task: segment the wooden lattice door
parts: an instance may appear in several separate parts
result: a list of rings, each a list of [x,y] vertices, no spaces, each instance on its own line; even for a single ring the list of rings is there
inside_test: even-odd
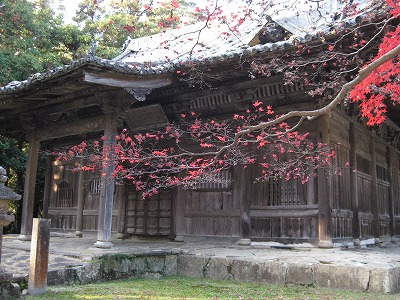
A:
[[[127,231],[129,234],[140,235],[163,236],[172,236],[172,206],[171,191],[166,190],[143,200],[140,193],[134,192],[130,193],[128,198],[127,221]]]

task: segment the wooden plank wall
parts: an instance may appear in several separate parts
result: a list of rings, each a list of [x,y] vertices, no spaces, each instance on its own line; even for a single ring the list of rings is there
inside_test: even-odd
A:
[[[53,171],[50,196],[50,202],[48,215],[51,220],[52,229],[57,230],[66,230],[71,231],[76,229],[77,202],[78,194],[77,188],[78,184],[79,172],[71,172],[72,163],[53,163]],[[100,173],[87,173],[87,178],[84,183],[85,193],[84,199],[85,198],[83,214],[83,230],[92,231],[96,231],[98,222],[98,206],[100,195]],[[70,188],[71,198],[69,204],[65,201],[60,206],[59,191],[60,182],[67,182]],[[117,209],[119,204],[118,199],[114,199],[114,205],[112,225],[112,231],[116,231],[118,222],[118,213]],[[97,188],[95,183],[93,182],[98,182]]]
[[[370,135],[362,128],[356,125],[355,132],[356,139],[355,140],[356,154],[357,182],[358,204],[359,218],[360,236],[363,238],[369,238],[373,237],[373,229],[374,219],[372,211],[371,195],[372,187],[372,172],[373,170],[371,153],[370,148]]]
[[[83,214],[83,230],[93,231],[97,230],[98,218],[98,205],[100,201],[100,179],[101,175],[97,172],[91,172],[86,174],[86,179],[84,184],[85,192],[85,198]],[[119,202],[117,202],[121,200],[116,198],[114,193],[113,209],[112,218],[112,231],[117,231],[118,219],[118,212]]]
[[[384,142],[377,139],[375,143],[376,143],[376,151],[377,165],[375,166],[377,175],[377,193],[378,221],[378,229],[379,235],[384,237],[390,236],[390,225],[389,202],[389,190],[390,186],[389,177],[389,172],[387,164],[387,159],[386,146]]]
[[[390,155],[391,163],[390,161],[392,171],[391,176],[391,191],[393,207],[393,212],[394,230],[393,234],[399,236],[400,236],[400,154],[392,150]]]
[[[318,210],[314,200],[309,197],[310,193],[309,189],[314,187],[311,183],[302,185],[299,180],[293,180],[287,181],[280,179],[257,183],[252,185],[252,191],[250,212],[251,220],[251,238],[261,240],[297,241],[317,239],[318,235]],[[260,174],[258,171],[253,174]],[[254,168],[259,168],[255,165]]]
[[[348,239],[353,237],[353,227],[352,222],[353,216],[350,183],[350,168],[346,167],[350,163],[349,123],[348,119],[344,117],[337,111],[333,111],[331,115],[330,124],[330,133],[331,147],[335,150],[336,156],[332,161],[333,168],[332,173],[331,187],[333,238],[336,239]]]
[[[126,230],[127,234],[139,235],[162,236],[172,236],[172,194],[170,190],[161,191],[156,195],[143,199],[141,194],[135,190],[133,186],[128,186],[127,203]]]
[[[184,215],[185,221],[186,233],[190,235],[213,236],[220,236],[239,237],[240,233],[240,204],[237,198],[232,196],[232,188],[222,190],[191,190],[185,191],[186,197]]]
[[[396,235],[400,235],[400,172],[396,171],[398,172],[393,172],[392,177],[393,184],[392,186],[394,213],[394,234]]]
[[[77,176],[71,171],[67,169],[72,169],[72,164],[53,163],[52,170],[52,177],[53,179],[51,185],[49,210],[47,215],[51,220],[51,225],[52,229],[63,230],[75,230],[76,220],[77,192]]]

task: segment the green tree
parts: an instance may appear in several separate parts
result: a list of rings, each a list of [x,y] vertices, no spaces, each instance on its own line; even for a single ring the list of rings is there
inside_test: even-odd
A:
[[[52,0],[36,0],[32,1],[22,0],[2,0],[0,7],[0,85],[4,85],[11,81],[15,80],[19,81],[24,80],[31,75],[38,72],[42,72],[60,65],[68,63],[74,58],[74,53],[79,49],[79,45],[84,42],[83,36],[77,26],[65,25],[62,24],[62,15],[56,15],[51,8]]]
[[[15,140],[2,138],[0,141],[0,165],[6,169],[8,178],[6,185],[12,189],[17,193],[22,195],[24,186],[25,165],[27,158],[26,151],[24,151],[25,146],[24,143]],[[10,208],[13,213],[16,217],[16,221],[9,225],[4,231],[7,232],[17,233],[20,225],[21,212],[21,201],[10,204]]]
[[[24,189],[25,167],[27,159],[28,146],[25,142],[12,139],[0,138],[0,165],[6,169],[8,178],[6,185],[12,189],[17,193],[23,195]],[[44,190],[46,159],[46,151],[41,151],[38,164],[37,181],[35,193],[34,216],[40,216],[42,213],[42,202]],[[22,200],[10,204],[10,209],[16,217],[15,221],[5,228],[6,233],[20,233],[20,228],[22,209]]]
[[[194,20],[191,16],[190,10],[195,5],[188,0],[165,1],[158,5],[146,5],[148,1],[134,0],[112,0],[106,10],[104,1],[83,0],[79,5],[76,15],[74,19],[86,34],[87,38],[93,43],[98,44],[95,55],[106,58],[111,58],[116,56],[120,51],[128,36],[134,38],[154,34],[170,28],[175,28],[180,25]],[[82,44],[82,52],[90,53],[90,43]]]

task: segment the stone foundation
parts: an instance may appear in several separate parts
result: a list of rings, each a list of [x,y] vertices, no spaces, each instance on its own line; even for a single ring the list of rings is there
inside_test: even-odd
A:
[[[258,261],[230,258],[223,258],[210,256],[179,254],[166,251],[150,251],[138,254],[120,254],[100,256],[85,265],[57,270],[48,272],[48,285],[73,284],[78,284],[126,278],[159,278],[177,275],[202,278],[251,282],[270,284],[289,284],[318,287],[326,287],[336,289],[343,289],[355,291],[364,291],[380,293],[393,293],[400,289],[400,268],[376,268],[370,269],[364,266],[352,267],[320,263],[316,264],[279,262],[274,260]]]

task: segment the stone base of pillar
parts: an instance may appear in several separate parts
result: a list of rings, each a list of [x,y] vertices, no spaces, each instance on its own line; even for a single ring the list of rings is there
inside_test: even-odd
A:
[[[20,234],[18,237],[19,240],[24,241],[31,241],[31,235],[28,235]]]
[[[361,246],[361,242],[360,239],[354,239],[353,242],[355,247],[360,247]]]
[[[395,236],[392,236],[391,239],[391,243],[396,244],[397,244],[397,240]]]
[[[377,245],[381,243],[381,242],[380,238],[376,238],[374,239],[375,245]]]
[[[77,237],[82,238],[83,236],[83,232],[81,231],[76,231],[75,234]]]
[[[94,243],[94,246],[98,248],[107,249],[113,247],[113,244],[110,242],[100,241],[98,241]]]
[[[251,241],[250,239],[242,238],[243,239],[239,239],[238,244],[242,246],[249,246],[251,245]]]
[[[321,240],[318,242],[318,246],[319,248],[328,249],[333,248],[334,245],[333,244],[332,240]]]
[[[123,233],[117,233],[117,239],[125,239],[125,234]]]
[[[181,235],[177,235],[174,239],[175,242],[179,242],[183,243],[184,241],[184,236]]]

